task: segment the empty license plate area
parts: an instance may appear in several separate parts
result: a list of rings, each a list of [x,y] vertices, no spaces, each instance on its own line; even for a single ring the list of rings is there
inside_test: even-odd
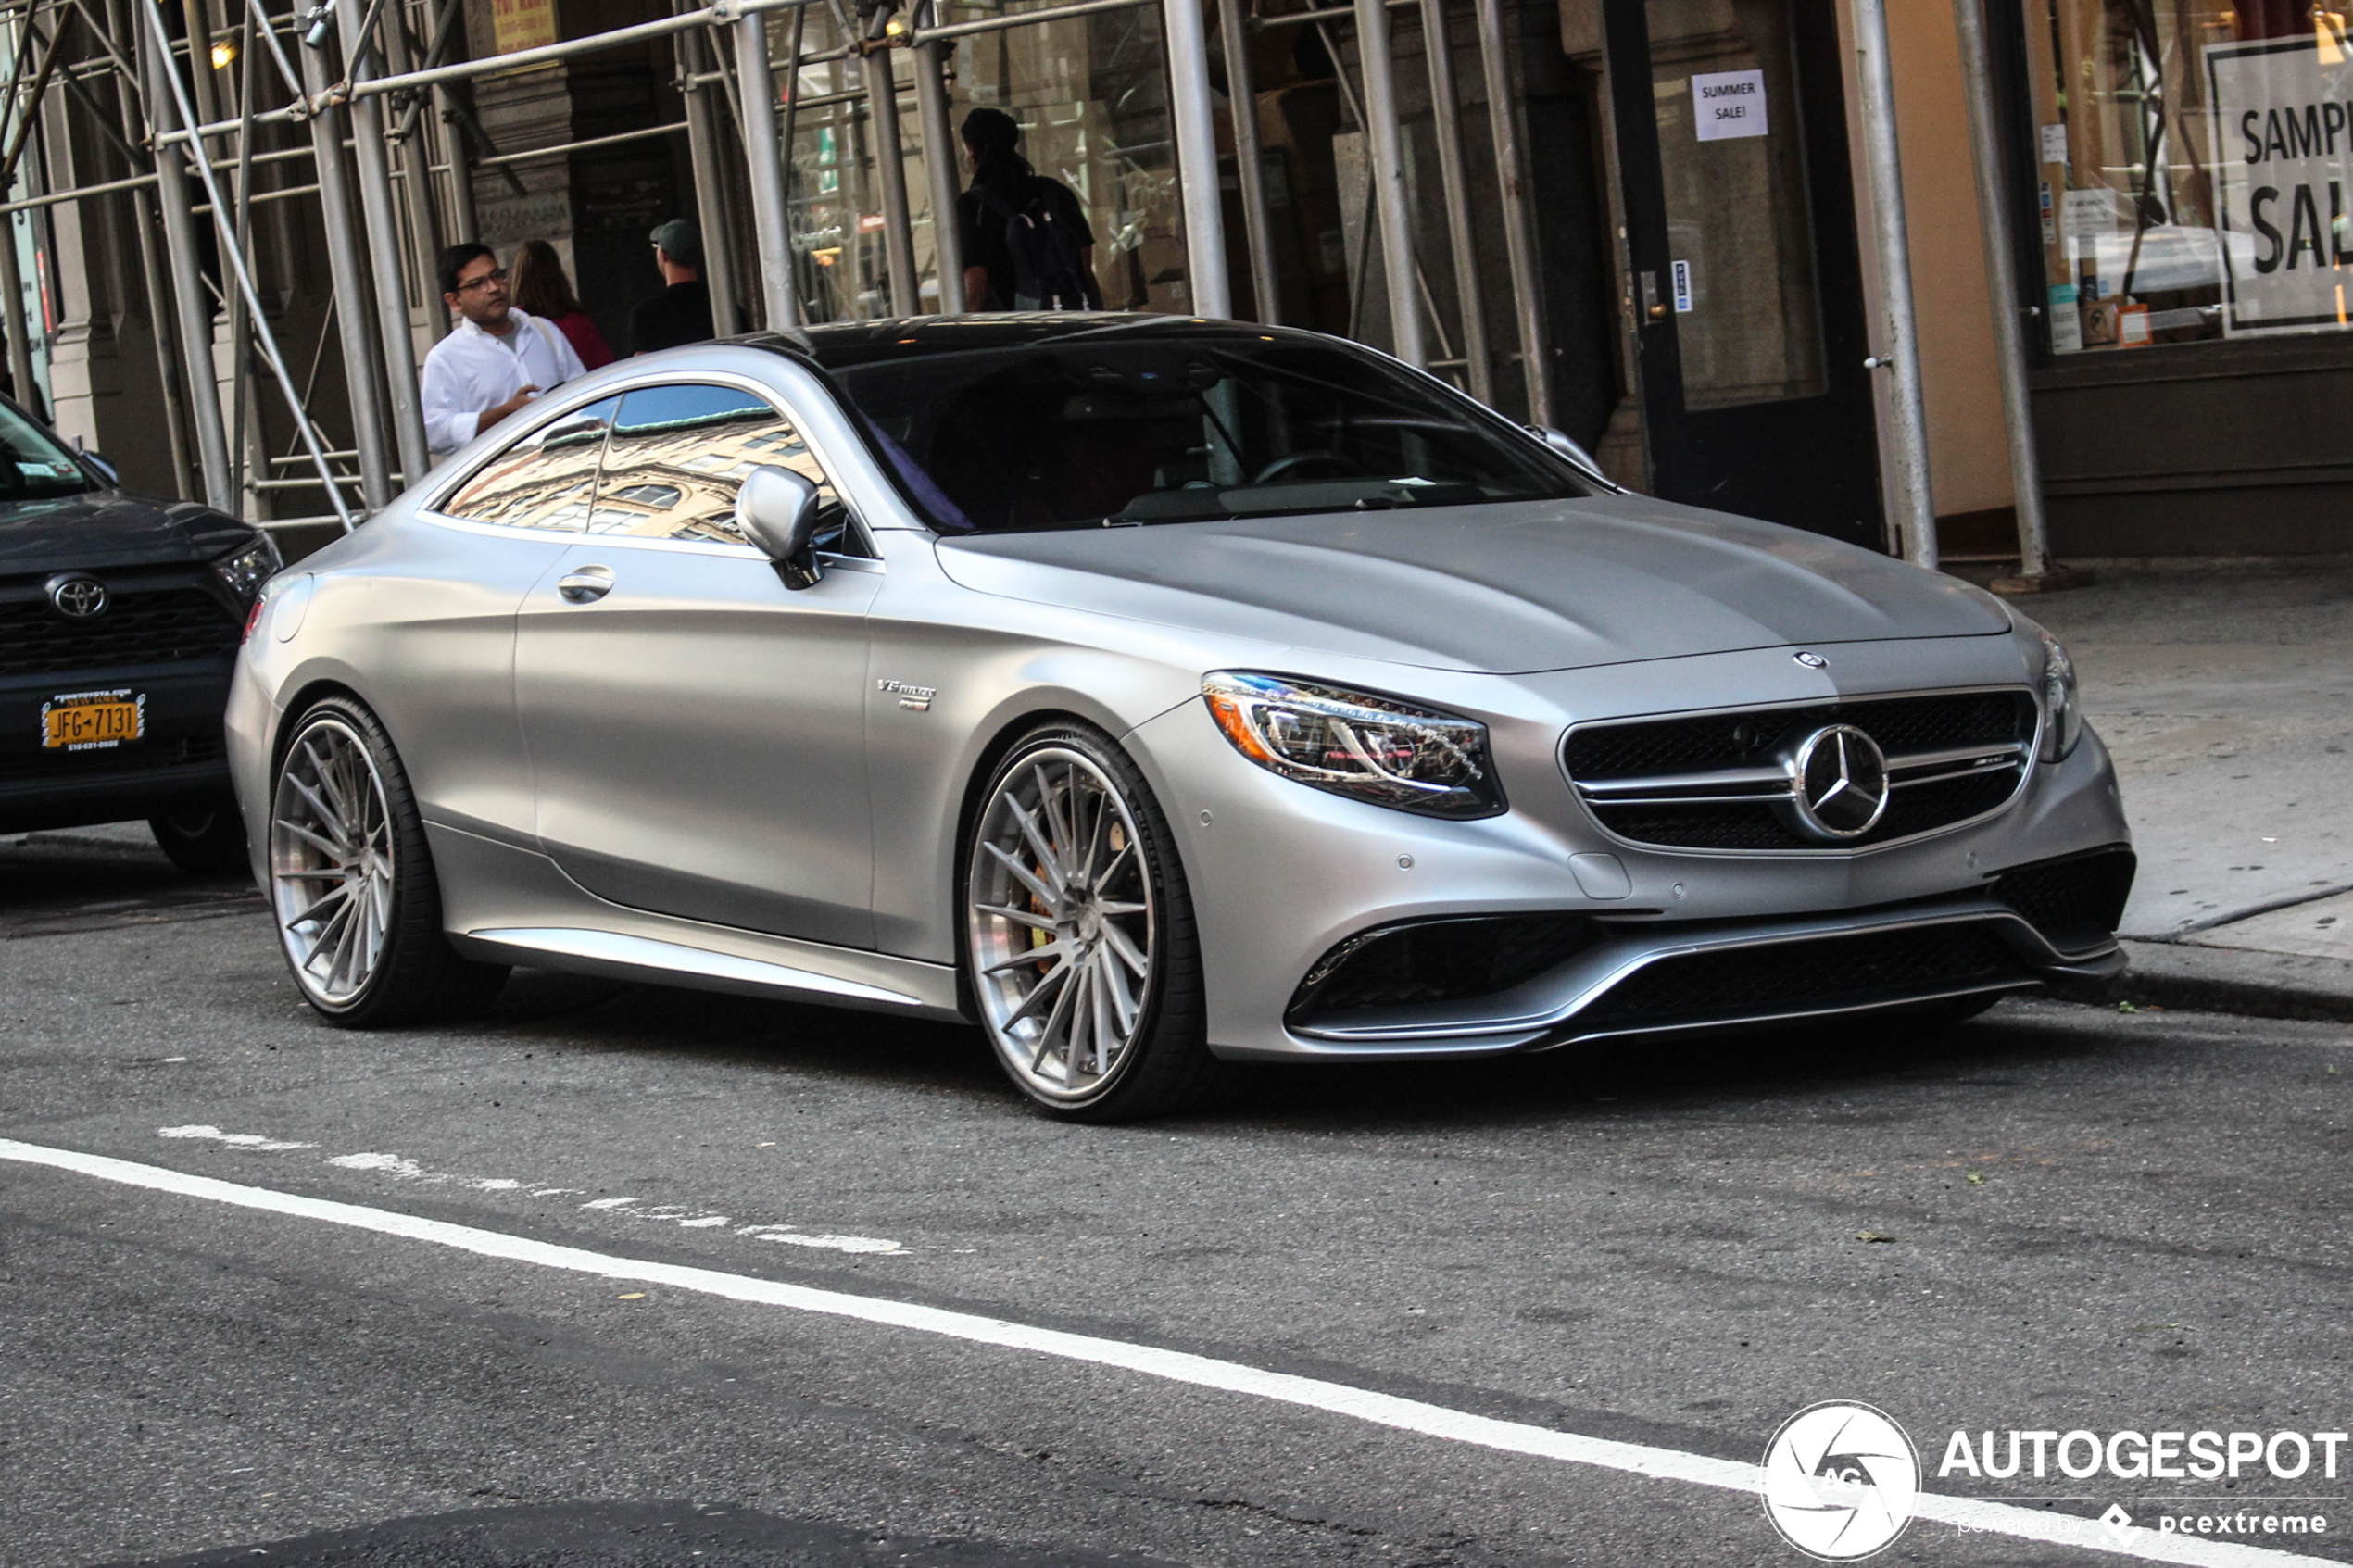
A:
[[[58,695],[44,703],[41,714],[43,748],[76,751],[114,747],[144,739],[145,695],[126,689]]]

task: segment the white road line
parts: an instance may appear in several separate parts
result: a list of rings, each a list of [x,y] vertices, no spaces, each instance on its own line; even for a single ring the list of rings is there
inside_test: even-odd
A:
[[[1260,1398],[1459,1443],[1757,1496],[1763,1476],[1757,1465],[1510,1422],[1333,1383],[1164,1348],[1041,1328],[970,1313],[594,1252],[431,1219],[271,1190],[98,1155],[0,1139],[0,1157],[157,1191],[354,1228],[541,1267],[810,1312],[1117,1368],[1169,1381]],[[2141,1530],[2120,1544],[2095,1520],[1996,1502],[1922,1492],[1914,1516],[1987,1533],[2148,1561],[2228,1568],[2264,1568],[2329,1561],[2221,1540]]]
[[[480,1191],[519,1191],[524,1184],[515,1179],[472,1177],[428,1170],[416,1160],[386,1152],[361,1152],[328,1158],[325,1163],[347,1170],[380,1173],[403,1181],[429,1185],[455,1184]],[[734,1226],[736,1235],[755,1240],[876,1256],[908,1257],[912,1251],[892,1239],[806,1231],[787,1223],[756,1223]],[[623,1218],[675,1223],[683,1228],[711,1228],[734,1224],[731,1217],[675,1204],[639,1209],[636,1196],[589,1200],[578,1207]],[[287,1151],[317,1148],[316,1143],[277,1140],[258,1134],[227,1132],[208,1124],[157,1128],[158,1137],[211,1140],[245,1151]],[[585,1189],[548,1187],[533,1190],[531,1196],[578,1195]]]
[[[217,1141],[229,1147],[262,1152],[300,1150],[317,1148],[313,1143],[272,1139],[265,1135],[251,1134],[230,1134],[209,1123],[157,1128],[157,1135],[169,1139]]]

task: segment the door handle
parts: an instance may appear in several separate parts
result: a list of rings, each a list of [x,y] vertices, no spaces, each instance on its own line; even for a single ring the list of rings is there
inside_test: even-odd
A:
[[[569,604],[587,604],[602,598],[613,587],[613,575],[609,568],[598,565],[581,568],[564,575],[557,584],[560,596]]]

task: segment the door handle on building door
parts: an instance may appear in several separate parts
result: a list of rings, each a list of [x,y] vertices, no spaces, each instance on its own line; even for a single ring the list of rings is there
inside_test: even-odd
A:
[[[1667,304],[1659,297],[1656,270],[1644,270],[1639,273],[1640,292],[1644,313],[1648,320],[1653,322],[1665,321],[1668,314]]]

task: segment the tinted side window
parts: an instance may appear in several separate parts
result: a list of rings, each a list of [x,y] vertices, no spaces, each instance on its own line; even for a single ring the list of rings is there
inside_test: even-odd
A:
[[[708,384],[678,384],[632,390],[622,398],[587,526],[589,533],[742,543],[734,520],[736,496],[746,476],[759,465],[780,466],[807,475],[832,499],[829,483],[792,423],[762,398],[736,389]]]
[[[580,531],[585,521],[609,431],[621,399],[609,398],[576,411],[535,432],[490,460],[441,509],[448,515],[472,521],[528,529]]]

